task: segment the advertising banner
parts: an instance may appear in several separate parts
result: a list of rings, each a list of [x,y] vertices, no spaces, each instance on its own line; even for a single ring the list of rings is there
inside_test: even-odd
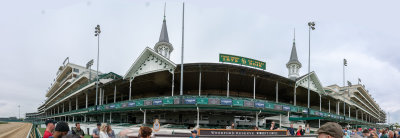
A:
[[[179,98],[174,98],[174,104],[181,104],[181,102]]]
[[[206,98],[197,98],[196,100],[197,104],[208,104],[208,99]]]
[[[283,107],[282,105],[282,110],[285,111],[290,111],[290,106],[288,106],[284,105]]]
[[[232,105],[232,100],[230,99],[221,99],[220,104],[223,105]]]
[[[145,106],[152,105],[153,101],[151,100],[145,100],[144,103]]]
[[[298,112],[298,108],[296,107],[292,107],[294,106],[290,107],[290,111],[293,112]]]
[[[208,104],[219,105],[220,104],[220,100],[215,98],[209,98],[208,100]]]
[[[196,99],[194,98],[185,98],[184,100],[184,104],[196,104]]]
[[[279,105],[275,104],[274,107],[275,110],[277,110],[281,111],[282,109],[282,105]]]
[[[162,105],[163,104],[161,99],[153,99],[153,105]]]
[[[136,106],[136,102],[132,101],[131,101],[127,103],[127,107],[135,107]]]
[[[170,98],[164,98],[163,100],[163,104],[174,104],[174,99]]]
[[[272,109],[274,109],[274,104],[272,103],[265,103],[265,108]]]
[[[259,137],[268,136],[285,136],[287,135],[287,131],[285,130],[250,130],[232,129],[199,129],[199,133],[198,131],[200,137],[208,137],[206,136],[213,137],[251,137],[255,136]]]
[[[244,102],[243,100],[233,100],[233,106],[243,106]]]
[[[122,103],[121,107],[124,108],[128,106],[128,103]]]
[[[266,68],[266,63],[264,62],[253,59],[232,55],[224,54],[220,54],[219,57],[219,61],[222,62],[238,64],[248,66],[257,68],[265,70]]]
[[[254,104],[256,108],[264,108],[265,107],[265,103],[263,102],[255,102],[255,104]]]
[[[254,107],[254,102],[252,101],[246,101],[245,99],[244,104],[244,106],[247,107]]]
[[[144,101],[142,100],[138,100],[140,101],[136,101],[136,106],[143,106],[144,105]]]
[[[111,109],[113,109],[117,106],[115,104],[111,104],[109,107]]]

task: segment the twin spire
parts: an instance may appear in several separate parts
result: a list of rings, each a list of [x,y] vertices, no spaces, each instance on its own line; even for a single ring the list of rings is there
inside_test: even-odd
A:
[[[287,64],[286,63],[286,67],[287,67],[289,72],[288,75],[289,78],[294,80],[299,77],[299,69],[300,69],[302,65],[299,61],[297,55],[295,40],[295,29],[294,31],[293,45],[292,48],[290,58]]]
[[[170,55],[173,50],[173,47],[171,43],[169,43],[168,30],[167,32],[166,17],[165,13],[166,11],[166,4],[165,2],[164,11],[164,15],[162,27],[159,39],[159,41],[155,44],[154,49],[155,51],[168,59],[170,58]]]
[[[163,21],[162,28],[160,35],[159,42],[168,42],[169,44],[168,31],[167,33],[166,18],[166,14],[165,16],[166,8],[166,4],[165,2],[164,11],[164,17]]]

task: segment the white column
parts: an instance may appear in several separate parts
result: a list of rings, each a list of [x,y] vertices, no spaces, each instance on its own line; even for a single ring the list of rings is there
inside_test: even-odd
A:
[[[360,110],[361,114],[361,119],[363,122],[363,112],[361,111]]]
[[[280,117],[279,121],[280,123],[279,124],[279,128],[281,128],[282,121],[281,123],[282,119],[282,115],[280,113]]]
[[[279,89],[278,91],[279,87],[278,80],[276,83],[276,88],[275,86],[276,90],[276,103],[278,103],[278,99],[279,97],[278,93]]]
[[[345,106],[345,102],[343,102],[343,108],[344,106],[343,111],[344,111],[343,115],[345,116],[346,115],[345,112],[346,111],[345,108],[346,104]]]
[[[258,116],[261,112],[261,110],[258,112],[256,112],[256,127],[258,127],[258,121],[259,123],[258,119]]]
[[[116,84],[114,87],[114,104],[116,101],[116,92],[117,88],[116,90]]]
[[[337,105],[337,114],[340,115],[340,102],[338,102]]]
[[[256,84],[256,76],[254,75],[253,79],[254,77],[253,81],[254,79],[253,84],[253,99],[255,99],[255,95],[256,89],[255,90]]]
[[[88,108],[88,92],[85,92],[85,108]]]
[[[76,110],[78,110],[78,97],[76,95]]]
[[[131,100],[131,95],[132,87],[131,89],[132,85],[132,80],[133,82],[132,76],[130,79],[129,92],[129,100]]]
[[[350,106],[349,107],[349,119],[351,117],[351,113]]]
[[[174,96],[174,71],[171,72],[172,76],[172,83],[171,81],[172,85],[171,83],[172,87],[171,86],[172,91],[171,89],[172,95],[170,96]]]
[[[322,108],[321,104],[322,100],[321,102],[321,95],[319,95],[320,104],[320,108],[319,111],[323,110],[322,109],[321,106]],[[321,126],[321,120],[319,118],[319,129]]]
[[[197,107],[197,126],[196,127],[200,128],[199,123],[199,117],[200,119],[199,114],[199,107]]]
[[[329,110],[329,113],[331,113],[330,108],[331,110],[330,105],[330,100],[328,100],[328,104],[329,108],[328,106]]]
[[[356,109],[356,118],[358,121],[358,109]]]
[[[144,119],[143,124],[146,124],[146,110],[144,110]]]
[[[75,122],[74,117],[75,116],[72,116],[73,118],[72,122]]]
[[[102,97],[101,99],[102,94],[102,90],[103,89],[99,88],[99,95],[98,99],[99,97],[99,101],[98,105],[101,105],[102,102],[101,101]]]
[[[230,75],[228,70],[227,79],[227,97],[229,97],[229,75]]]
[[[112,113],[110,111],[110,120],[109,121],[111,125],[112,122]]]
[[[201,96],[201,78],[202,76],[201,75],[202,73],[200,69],[199,76],[199,96]],[[228,81],[228,83],[229,83],[229,82]]]
[[[99,98],[98,94],[98,90],[96,90],[95,105],[98,105],[98,96]],[[97,82],[96,81],[96,83],[97,83]]]
[[[84,122],[87,122],[87,119],[85,114],[84,117]]]
[[[72,110],[71,99],[69,99],[69,111],[71,111]]]
[[[296,106],[296,88],[297,88],[295,84],[294,91],[294,106]]]

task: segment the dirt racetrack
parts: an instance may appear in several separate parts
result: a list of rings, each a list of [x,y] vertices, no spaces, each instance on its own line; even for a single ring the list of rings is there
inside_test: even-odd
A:
[[[17,122],[10,122],[6,124],[0,124],[0,138],[26,138],[27,134],[28,134],[30,129],[32,126],[33,125],[29,123]]]

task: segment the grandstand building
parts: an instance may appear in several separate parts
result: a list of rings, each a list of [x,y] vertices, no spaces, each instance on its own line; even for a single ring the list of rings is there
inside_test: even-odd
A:
[[[169,41],[166,22],[164,17],[161,33],[158,41],[153,48],[146,47],[123,76],[112,72],[106,73],[99,73],[99,88],[96,92],[96,71],[89,68],[71,63],[67,63],[58,69],[56,78],[45,95],[47,100],[39,107],[37,113],[27,113],[26,118],[35,121],[43,121],[47,119],[53,119],[60,121],[97,123],[98,122],[134,124],[152,124],[156,118],[165,127],[179,126],[185,128],[198,126],[202,128],[224,128],[232,123],[236,123],[237,128],[251,128],[255,126],[266,128],[271,120],[275,120],[282,127],[288,127],[290,121],[299,124],[309,123],[312,128],[318,128],[320,124],[330,121],[338,122],[342,125],[354,127],[362,125],[367,126],[382,127],[378,124],[385,123],[386,115],[363,85],[342,86],[334,85],[323,87],[315,71],[300,77],[299,71],[303,65],[298,60],[295,41],[293,43],[289,61],[286,65],[288,72],[288,77],[281,76],[261,69],[233,64],[211,63],[188,63],[183,66],[183,90],[180,91],[181,64],[177,64],[170,60],[170,56],[174,49],[173,45]],[[308,108],[308,84],[310,82],[310,102]]]

